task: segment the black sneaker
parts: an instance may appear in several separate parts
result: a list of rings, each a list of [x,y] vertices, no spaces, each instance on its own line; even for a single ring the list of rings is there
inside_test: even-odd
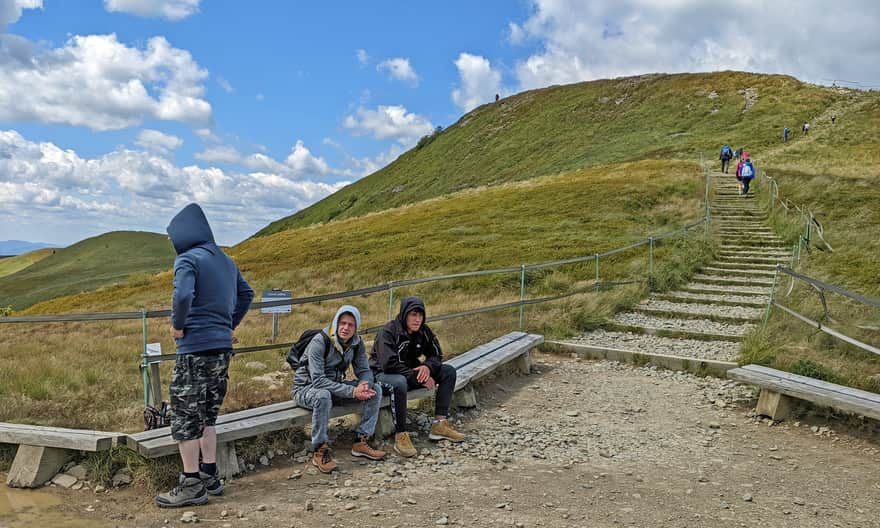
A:
[[[155,497],[156,504],[160,507],[171,508],[189,506],[201,505],[208,502],[208,494],[200,478],[186,477],[182,473],[179,478],[179,484],[168,493],[160,494]]]
[[[200,478],[208,494],[214,496],[222,495],[224,490],[224,486],[219,476],[219,471],[213,475],[200,471],[199,472]]]

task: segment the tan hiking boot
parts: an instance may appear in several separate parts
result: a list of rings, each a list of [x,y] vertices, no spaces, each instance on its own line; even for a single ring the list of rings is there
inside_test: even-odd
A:
[[[351,450],[352,456],[361,457],[365,457],[372,460],[381,460],[385,458],[386,453],[380,450],[374,449],[369,445],[366,438],[362,437],[359,441],[353,444]]]
[[[457,431],[449,424],[448,420],[443,420],[434,423],[433,422],[429,436],[429,440],[448,440],[452,442],[461,442],[465,439],[465,435]]]
[[[413,445],[408,432],[396,433],[395,437],[394,450],[402,457],[408,458],[416,456],[418,453]]]
[[[317,467],[320,472],[328,474],[335,470],[337,467],[337,463],[331,458],[330,451],[328,444],[322,444],[314,453],[312,459],[312,464]]]

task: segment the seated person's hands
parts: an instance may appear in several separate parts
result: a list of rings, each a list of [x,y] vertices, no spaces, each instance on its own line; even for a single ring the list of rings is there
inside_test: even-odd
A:
[[[370,388],[368,382],[362,382],[355,388],[354,395],[355,398],[362,401],[367,400],[375,396],[376,392]]]
[[[430,375],[430,369],[426,365],[422,365],[414,369],[416,376],[417,382],[421,384],[426,388],[430,390],[434,388],[435,382]]]

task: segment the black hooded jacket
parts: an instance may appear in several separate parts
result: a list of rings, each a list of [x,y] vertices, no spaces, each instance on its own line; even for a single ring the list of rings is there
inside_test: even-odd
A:
[[[407,297],[402,300],[399,315],[384,325],[376,337],[370,359],[371,368],[375,371],[390,374],[399,374],[409,378],[415,379],[414,369],[422,365],[428,366],[433,378],[437,380],[442,364],[442,353],[438,340],[427,324],[423,322],[419,330],[410,336],[406,329],[406,315],[415,308],[425,313],[425,304],[419,297]]]

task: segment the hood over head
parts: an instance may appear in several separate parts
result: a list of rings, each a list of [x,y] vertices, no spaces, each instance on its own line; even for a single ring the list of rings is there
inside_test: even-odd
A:
[[[339,308],[330,325],[330,337],[338,341],[337,337],[337,330],[339,318],[345,313],[349,313],[354,317],[356,326],[356,332],[352,339],[351,344],[356,344],[360,338],[357,332],[361,329],[361,315],[358,309],[351,305],[344,305]]]
[[[214,244],[214,237],[204,212],[198,204],[192,203],[185,207],[172,218],[166,230],[178,255],[194,247],[208,243]]]
[[[406,329],[406,315],[413,310],[420,310],[425,316],[425,321],[427,316],[424,302],[418,297],[405,297],[401,300],[400,309],[397,319],[403,328]]]

